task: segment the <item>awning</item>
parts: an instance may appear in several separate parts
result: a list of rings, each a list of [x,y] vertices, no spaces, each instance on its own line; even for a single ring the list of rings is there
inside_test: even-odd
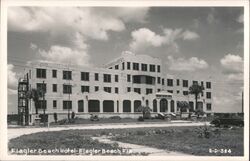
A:
[[[161,91],[156,93],[156,98],[160,99],[161,98],[172,99],[173,94],[167,91]]]

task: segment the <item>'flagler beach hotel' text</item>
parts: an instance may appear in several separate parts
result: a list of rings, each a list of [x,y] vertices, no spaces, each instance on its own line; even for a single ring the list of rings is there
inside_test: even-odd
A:
[[[103,68],[95,68],[79,67],[72,65],[65,65],[50,63],[30,63],[31,68],[28,71],[28,88],[42,89],[46,92],[43,98],[40,99],[39,108],[39,114],[43,114],[43,109],[45,106],[45,112],[48,116],[49,122],[54,121],[53,116],[54,112],[58,114],[58,120],[62,119],[67,117],[68,112],[75,112],[76,116],[82,118],[89,118],[91,113],[98,114],[99,117],[106,117],[115,116],[136,118],[141,114],[137,109],[140,105],[149,106],[152,110],[152,115],[160,112],[169,113],[171,112],[176,113],[180,110],[177,106],[177,101],[187,101],[190,106],[190,111],[195,111],[195,102],[194,95],[189,94],[189,88],[192,84],[197,83],[204,86],[204,90],[198,98],[198,108],[202,108],[204,112],[211,113],[213,108],[212,97],[212,87],[211,80],[190,80],[183,78],[178,78],[172,75],[167,74],[164,70],[162,60],[145,55],[139,55],[129,52],[123,52],[120,57],[110,62]],[[32,123],[35,117],[35,109],[33,101],[26,102],[21,100],[19,94],[19,106],[27,106],[26,114],[30,115],[28,121]],[[23,110],[19,108],[19,113]]]

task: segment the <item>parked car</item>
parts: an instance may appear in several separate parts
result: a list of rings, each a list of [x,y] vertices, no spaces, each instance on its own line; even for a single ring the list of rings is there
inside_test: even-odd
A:
[[[244,126],[244,120],[240,118],[217,118],[213,120],[210,122],[210,124],[216,126],[214,127],[218,127],[225,126],[223,127],[234,126],[240,126],[240,127]]]

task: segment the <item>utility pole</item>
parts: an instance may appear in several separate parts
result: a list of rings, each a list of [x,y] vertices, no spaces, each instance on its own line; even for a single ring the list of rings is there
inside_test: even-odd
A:
[[[43,80],[43,85],[42,89],[43,87],[42,92],[43,90],[42,94],[43,92],[43,117],[44,127],[45,125],[45,84]]]

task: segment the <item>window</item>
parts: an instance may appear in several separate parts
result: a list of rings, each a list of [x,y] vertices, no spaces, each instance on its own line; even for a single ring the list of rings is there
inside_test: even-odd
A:
[[[188,91],[183,91],[183,95],[188,95]]]
[[[127,62],[127,70],[130,70],[131,69],[130,65],[132,64],[129,62]]]
[[[99,79],[99,74],[97,73],[95,73],[95,81],[98,81]]]
[[[67,80],[71,80],[72,78],[72,72],[70,71],[63,71],[63,79]]]
[[[39,100],[38,103],[38,108],[41,109],[47,109],[47,101],[45,100]]]
[[[53,100],[53,108],[56,109],[57,107],[57,101],[55,100]]]
[[[157,77],[157,83],[160,84],[161,84],[161,78],[159,77]]]
[[[158,92],[162,91],[160,90],[162,89],[157,89]]]
[[[119,91],[118,87],[115,87],[115,93],[117,93],[118,95]]]
[[[63,110],[73,109],[72,108],[72,101],[63,101]]]
[[[162,71],[160,69],[160,65],[157,65],[157,72],[160,73]]]
[[[52,77],[55,78],[57,77],[57,70],[52,70]]]
[[[95,86],[95,91],[98,91],[99,90],[99,86]]]
[[[207,111],[211,111],[212,109],[211,105],[212,107],[211,103],[207,103],[206,105],[206,109]]]
[[[201,96],[203,97],[204,96],[204,92],[202,90]]]
[[[201,82],[201,86],[204,86],[204,82],[202,80]]]
[[[149,94],[153,93],[153,90],[149,88],[146,88],[146,95]]]
[[[45,92],[46,94],[47,89],[46,88],[46,84],[44,83],[37,83],[37,89],[43,91],[41,92]]]
[[[133,70],[139,70],[139,63],[133,63]]]
[[[115,75],[115,82],[118,82],[119,80],[118,75]]]
[[[181,91],[177,90],[177,94],[181,93],[179,92]]]
[[[46,69],[36,69],[36,74],[37,78],[46,78]]]
[[[211,92],[206,92],[206,97],[207,99],[211,99]]]
[[[104,87],[104,91],[110,93],[111,93],[111,87]]]
[[[183,87],[188,87],[188,80],[183,80]]]
[[[131,92],[131,87],[127,87],[127,92]]]
[[[111,67],[107,68],[110,69],[114,69]]]
[[[150,72],[155,72],[155,65],[150,64]]]
[[[53,84],[52,86],[53,92],[57,92],[57,84]]]
[[[119,69],[119,65],[115,65],[115,68],[116,70]]]
[[[147,71],[147,64],[141,64],[141,70],[143,71]]]
[[[104,80],[102,81],[110,83],[111,81],[111,75],[109,74],[104,74],[103,77]]]
[[[70,85],[63,85],[63,93],[66,94],[71,94],[72,92],[72,86]]]
[[[126,69],[125,68],[125,63],[123,61],[122,66],[122,70]]]
[[[131,82],[131,75],[127,75],[127,82]]]
[[[84,92],[89,92],[89,86],[81,86],[81,90],[82,94]]]
[[[198,81],[193,81],[193,85],[194,84],[198,85]]]
[[[134,92],[138,93],[139,95],[141,93],[141,89],[139,88],[134,88]]]
[[[173,93],[173,90],[167,90],[167,92],[172,93]]]
[[[167,86],[173,86],[173,79],[167,79]]]
[[[162,85],[166,84],[165,83],[164,79],[162,79]]]
[[[211,82],[206,82],[206,88],[210,89],[211,87]]]
[[[179,86],[179,80],[178,78],[176,83],[178,83],[175,85]]]
[[[81,72],[81,80],[84,81],[89,81],[89,72]]]

